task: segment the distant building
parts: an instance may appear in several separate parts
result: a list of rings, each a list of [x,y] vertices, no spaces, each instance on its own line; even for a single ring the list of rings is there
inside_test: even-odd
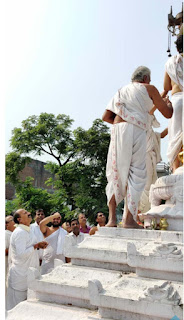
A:
[[[44,189],[51,193],[55,192],[54,191],[53,186],[47,186],[45,183],[48,178],[55,177],[49,173],[46,169],[45,171],[44,165],[47,163],[37,160],[32,160],[30,163],[26,164],[25,168],[19,173],[20,178],[24,181],[28,176],[32,177],[34,179],[33,182],[33,186],[39,188]],[[13,185],[7,182],[5,192],[6,200],[11,200],[15,198],[15,193],[16,191]]]

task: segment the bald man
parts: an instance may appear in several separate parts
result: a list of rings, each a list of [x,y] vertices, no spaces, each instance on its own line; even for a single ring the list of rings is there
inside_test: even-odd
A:
[[[10,241],[9,256],[9,267],[8,280],[7,297],[6,306],[7,310],[14,308],[18,303],[27,299],[27,279],[28,271],[29,267],[39,268],[39,258],[37,249],[45,249],[47,246],[47,241],[42,241],[37,243],[37,240],[32,229],[30,229],[30,225],[32,218],[31,213],[24,209],[20,209],[15,212],[14,217],[14,222],[18,225],[12,234]]]

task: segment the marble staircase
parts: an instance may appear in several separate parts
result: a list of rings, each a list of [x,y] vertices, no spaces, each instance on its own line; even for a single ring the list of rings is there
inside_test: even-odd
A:
[[[169,320],[176,316],[181,320],[183,312],[182,292],[183,286],[182,282],[183,272],[183,233],[178,231],[142,230],[102,227],[95,235],[86,237],[83,242],[76,246],[66,248],[67,256],[71,258],[71,264],[63,264],[55,260],[55,267],[50,274],[42,275],[35,269],[30,268],[28,280],[29,292],[27,301],[21,303],[8,312],[7,319],[32,320],[48,319],[55,320],[55,313],[63,320],[72,319],[76,320],[80,319],[133,320]],[[43,309],[42,317],[36,312],[39,308]],[[20,310],[26,310],[30,312],[23,312],[24,316],[20,316]],[[76,317],[69,318],[72,309]],[[20,318],[15,318],[18,313]],[[53,312],[53,316],[47,317]]]

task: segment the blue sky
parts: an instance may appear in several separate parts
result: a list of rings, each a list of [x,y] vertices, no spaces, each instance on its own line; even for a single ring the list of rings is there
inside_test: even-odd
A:
[[[12,128],[21,126],[21,121],[32,115],[38,115],[42,112],[54,113],[55,115],[62,113],[69,115],[74,121],[73,128],[82,127],[87,130],[96,118],[101,118],[107,104],[111,98],[120,87],[129,83],[131,75],[136,67],[140,65],[145,65],[151,69],[152,73],[151,78],[153,83],[161,92],[163,88],[164,67],[167,57],[168,21],[167,17],[172,4],[174,16],[181,11],[182,2],[175,0],[171,1],[165,0],[141,0],[137,1],[117,0],[36,0],[29,1],[20,0],[8,0],[6,4],[6,64],[5,68],[6,80],[6,152],[11,151],[9,144]],[[161,124],[160,132],[166,127],[168,120],[156,111],[156,115]],[[167,137],[161,145],[161,152],[163,160],[167,162],[166,154],[167,144]],[[176,53],[174,41],[172,37],[172,54]],[[48,157],[37,158],[45,161],[50,159]]]

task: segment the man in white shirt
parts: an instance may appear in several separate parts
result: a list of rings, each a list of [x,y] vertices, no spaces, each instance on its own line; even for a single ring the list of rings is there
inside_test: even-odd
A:
[[[94,235],[96,231],[98,231],[100,227],[104,227],[106,223],[106,219],[105,215],[101,212],[99,212],[95,215],[95,219],[97,223],[97,226],[92,227],[90,230],[89,235]]]
[[[43,241],[38,243],[32,229],[31,230],[30,225],[32,218],[30,213],[24,209],[18,209],[14,215],[14,222],[18,225],[12,234],[10,241],[9,258],[8,288],[7,289],[7,299],[6,304],[7,310],[14,308],[18,303],[27,299],[27,279],[28,271],[29,267],[39,268],[39,264],[38,251],[35,249],[43,249],[47,247],[47,242]]]
[[[64,247],[65,256],[67,256],[66,261],[69,262],[71,261],[71,257],[68,256],[70,256],[69,252],[71,247],[77,245],[83,241],[84,239],[84,233],[80,232],[80,225],[78,219],[73,218],[71,221],[71,226],[72,232],[68,234],[65,238],[65,243]]]
[[[40,224],[40,220],[41,222],[45,217],[45,215],[43,209],[38,209],[37,211],[36,209],[35,222],[29,226],[33,229],[33,231],[36,237],[38,242],[43,241],[44,239],[43,233],[41,232],[39,224]],[[41,266],[43,255],[43,251],[41,248],[39,251],[39,256],[40,264]]]
[[[13,220],[13,216],[12,215],[8,215],[7,217],[6,215],[5,222],[5,229],[6,227],[5,234],[5,279],[7,278],[8,264],[8,254],[10,243],[10,238],[15,228],[14,224],[15,224]]]

